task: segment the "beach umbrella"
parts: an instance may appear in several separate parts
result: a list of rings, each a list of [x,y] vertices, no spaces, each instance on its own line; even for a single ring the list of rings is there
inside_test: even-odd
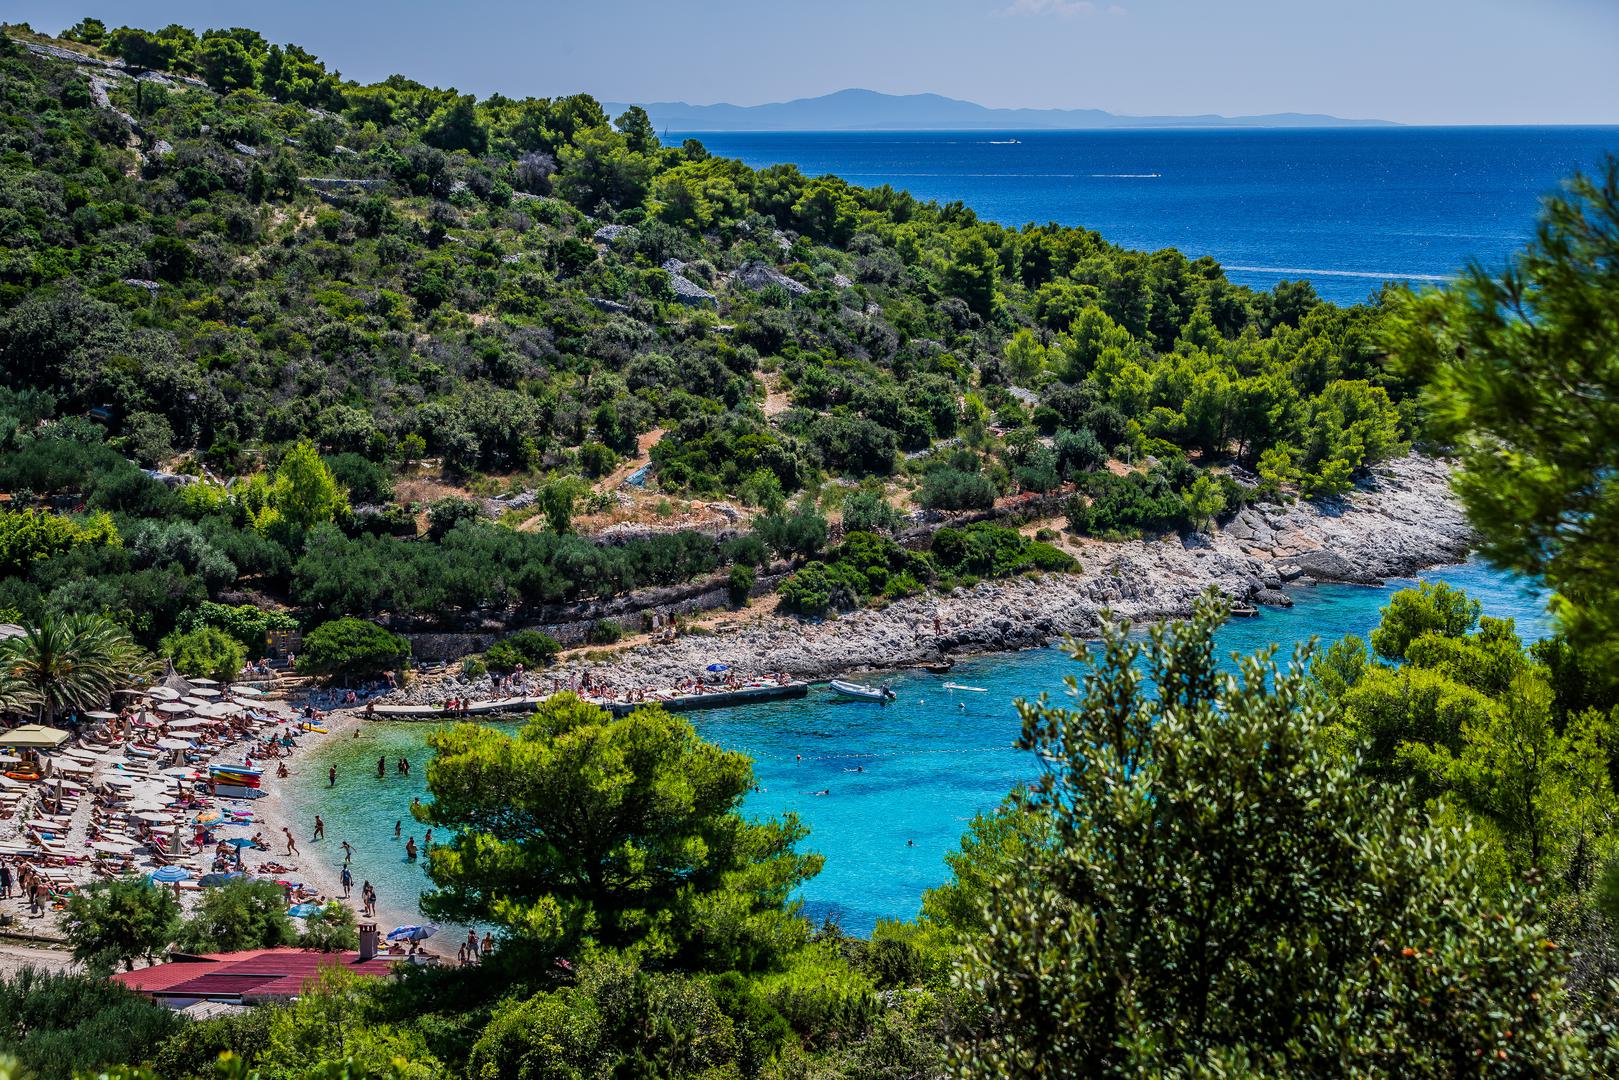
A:
[[[211,702],[196,709],[197,716],[214,720],[222,719],[230,716],[239,711],[240,706],[232,702]],[[199,726],[194,723],[188,726]]]
[[[112,712],[102,710],[86,712],[85,716],[89,718],[100,720],[109,720],[117,718],[117,714]]]
[[[194,687],[211,687],[219,685],[217,681],[206,678],[193,678],[189,680]]]
[[[720,663],[710,663],[706,668],[707,671],[713,673],[718,673],[728,670],[728,665]]]
[[[291,906],[286,912],[288,917],[303,919],[323,911],[323,905],[309,902],[305,902]]]
[[[258,697],[263,695],[264,691],[251,686],[241,685],[230,687],[230,691],[234,696],[243,697]]]
[[[193,691],[191,696],[198,698],[208,699],[220,697],[222,692],[211,688],[198,688]]]
[[[208,704],[207,700],[201,697],[195,696],[194,694],[181,697],[180,702],[188,705],[194,708]]]
[[[130,816],[150,824],[160,824],[167,823],[169,819],[168,815],[157,811],[148,811],[144,810],[131,814]]]
[[[93,851],[108,854],[127,854],[138,850],[134,844],[115,840],[103,839],[95,842],[90,845]]]
[[[174,701],[170,701],[157,706],[158,710],[163,712],[173,714],[190,712],[193,706],[184,702]]]
[[[148,696],[152,693],[149,689],[139,688],[120,688],[111,692],[116,695],[120,694],[132,696]]]
[[[144,692],[148,696],[165,701],[174,701],[181,697],[181,693],[167,686],[156,686],[149,690]]]
[[[207,874],[198,879],[198,883],[203,887],[215,887],[224,885],[230,881],[245,878],[244,874],[240,872],[231,872],[227,873],[213,873]]]
[[[0,734],[0,746],[18,749],[53,749],[69,739],[69,733],[61,729],[35,724],[23,725]]]
[[[253,846],[253,842],[250,838],[242,837],[234,837],[221,842],[232,847],[239,849]]]
[[[395,928],[386,935],[386,941],[407,941],[418,942],[426,939],[437,933],[439,929],[437,925],[429,923],[422,925],[406,925]]]
[[[171,884],[190,879],[191,873],[185,869],[177,866],[164,866],[155,871],[148,877],[153,884]]]
[[[161,738],[156,741],[156,746],[161,749],[170,750],[186,750],[191,748],[191,743],[183,740],[172,738]]]

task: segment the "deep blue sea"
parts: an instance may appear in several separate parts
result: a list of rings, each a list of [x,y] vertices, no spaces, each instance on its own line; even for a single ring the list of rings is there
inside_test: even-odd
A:
[[[961,201],[986,218],[1012,226],[1053,221],[1098,230],[1108,241],[1140,250],[1174,247],[1190,257],[1214,256],[1235,281],[1267,290],[1283,279],[1308,278],[1321,295],[1343,304],[1361,301],[1385,279],[1440,282],[1474,259],[1498,268],[1531,234],[1540,198],[1576,170],[1593,171],[1605,152],[1619,152],[1619,128],[1432,128],[1176,130],[1071,132],[694,133],[711,151],[758,167],[790,161],[810,175],[835,174],[861,186],[889,184],[927,200]]]
[[[747,798],[745,812],[762,817],[795,811],[812,830],[805,846],[826,856],[825,870],[801,891],[807,913],[816,920],[831,914],[850,932],[868,934],[878,919],[914,917],[924,890],[946,880],[945,854],[957,847],[973,816],[995,808],[1012,788],[1036,776],[1037,761],[1012,746],[1020,728],[1013,701],[1063,693],[1062,678],[1080,669],[1059,647],[962,660],[948,678],[907,671],[882,680],[897,690],[897,701],[887,706],[845,702],[818,688],[803,700],[688,714],[703,737],[752,756],[761,791]],[[427,885],[420,864],[406,862],[391,830],[402,819],[407,836],[422,830],[407,813],[410,800],[424,794],[426,724],[378,723],[366,726],[361,739],[334,739],[296,762],[289,803],[306,822],[317,812],[325,818],[330,852],[346,837],[355,845],[355,877],[373,881],[387,907]],[[1412,583],[1398,579],[1382,587],[1320,586],[1293,591],[1294,606],[1231,621],[1219,637],[1222,654],[1248,653],[1275,642],[1284,656],[1298,643],[1369,633],[1391,593]],[[1457,584],[1483,603],[1486,614],[1516,618],[1520,635],[1531,640],[1549,632],[1543,592],[1477,562],[1434,570],[1423,577]],[[374,778],[377,756],[408,757],[415,766],[409,778]],[[327,789],[325,771],[335,763],[340,773],[338,786]],[[982,693],[945,690],[946,681],[984,688]]]

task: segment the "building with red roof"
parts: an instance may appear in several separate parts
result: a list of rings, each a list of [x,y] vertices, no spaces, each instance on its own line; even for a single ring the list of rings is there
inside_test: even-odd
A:
[[[400,958],[375,954],[363,959],[360,952],[327,953],[293,948],[274,948],[234,952],[182,956],[152,967],[114,975],[113,980],[157,1002],[179,1009],[204,1001],[246,1005],[294,1000],[327,968],[339,969],[370,978],[387,977]]]

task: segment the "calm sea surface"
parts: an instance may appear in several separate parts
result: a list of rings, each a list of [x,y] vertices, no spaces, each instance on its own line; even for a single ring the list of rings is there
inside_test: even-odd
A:
[[[1321,295],[1343,304],[1363,300],[1382,280],[1439,281],[1475,259],[1496,268],[1530,236],[1540,198],[1576,170],[1594,171],[1605,152],[1619,152],[1619,128],[1601,128],[1432,128],[964,133],[696,133],[712,152],[759,167],[792,161],[808,175],[835,174],[861,186],[891,184],[924,199],[965,202],[983,217],[1013,226],[1051,221],[1098,230],[1110,242],[1138,249],[1176,248],[1191,257],[1214,256],[1233,280],[1267,290],[1281,279],[1309,278]]]
[[[886,707],[839,701],[820,688],[804,700],[689,714],[703,737],[752,756],[761,791],[748,797],[744,810],[759,817],[795,811],[812,830],[806,846],[826,856],[826,869],[801,892],[810,917],[835,916],[850,932],[867,933],[878,919],[915,916],[922,891],[947,879],[943,855],[955,848],[975,814],[993,809],[1013,787],[1037,774],[1035,759],[1011,748],[1019,730],[1013,700],[1063,692],[1062,678],[1080,668],[1059,649],[1050,648],[962,661],[947,678],[908,672],[888,678],[899,699]],[[290,801],[306,821],[321,812],[332,844],[348,838],[356,848],[355,875],[373,881],[386,901],[420,892],[427,882],[419,865],[406,862],[392,831],[396,819],[420,842],[421,828],[407,813],[412,797],[424,794],[426,724],[367,724],[363,740],[332,739],[300,764]],[[1295,590],[1292,609],[1265,609],[1256,618],[1232,620],[1221,633],[1221,651],[1247,653],[1276,642],[1284,654],[1296,643],[1369,633],[1391,593],[1412,583],[1393,580],[1383,587],[1323,586]],[[1530,640],[1548,632],[1543,593],[1477,562],[1424,574],[1462,587],[1492,615],[1516,618],[1520,635]],[[375,779],[376,757],[411,759],[411,778]],[[337,764],[341,780],[330,790],[324,782],[329,764]],[[984,688],[984,693],[945,690],[946,681]]]

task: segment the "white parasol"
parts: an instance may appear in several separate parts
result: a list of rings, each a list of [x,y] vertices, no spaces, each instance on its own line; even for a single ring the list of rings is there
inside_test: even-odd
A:
[[[171,701],[179,699],[182,695],[177,691],[167,686],[157,686],[145,692],[147,696],[166,701]]]
[[[192,705],[176,701],[174,702],[166,702],[156,707],[164,713],[176,714],[189,712],[193,707]]]
[[[209,688],[198,688],[193,691],[191,696],[198,698],[216,698],[222,696],[220,691]]]

